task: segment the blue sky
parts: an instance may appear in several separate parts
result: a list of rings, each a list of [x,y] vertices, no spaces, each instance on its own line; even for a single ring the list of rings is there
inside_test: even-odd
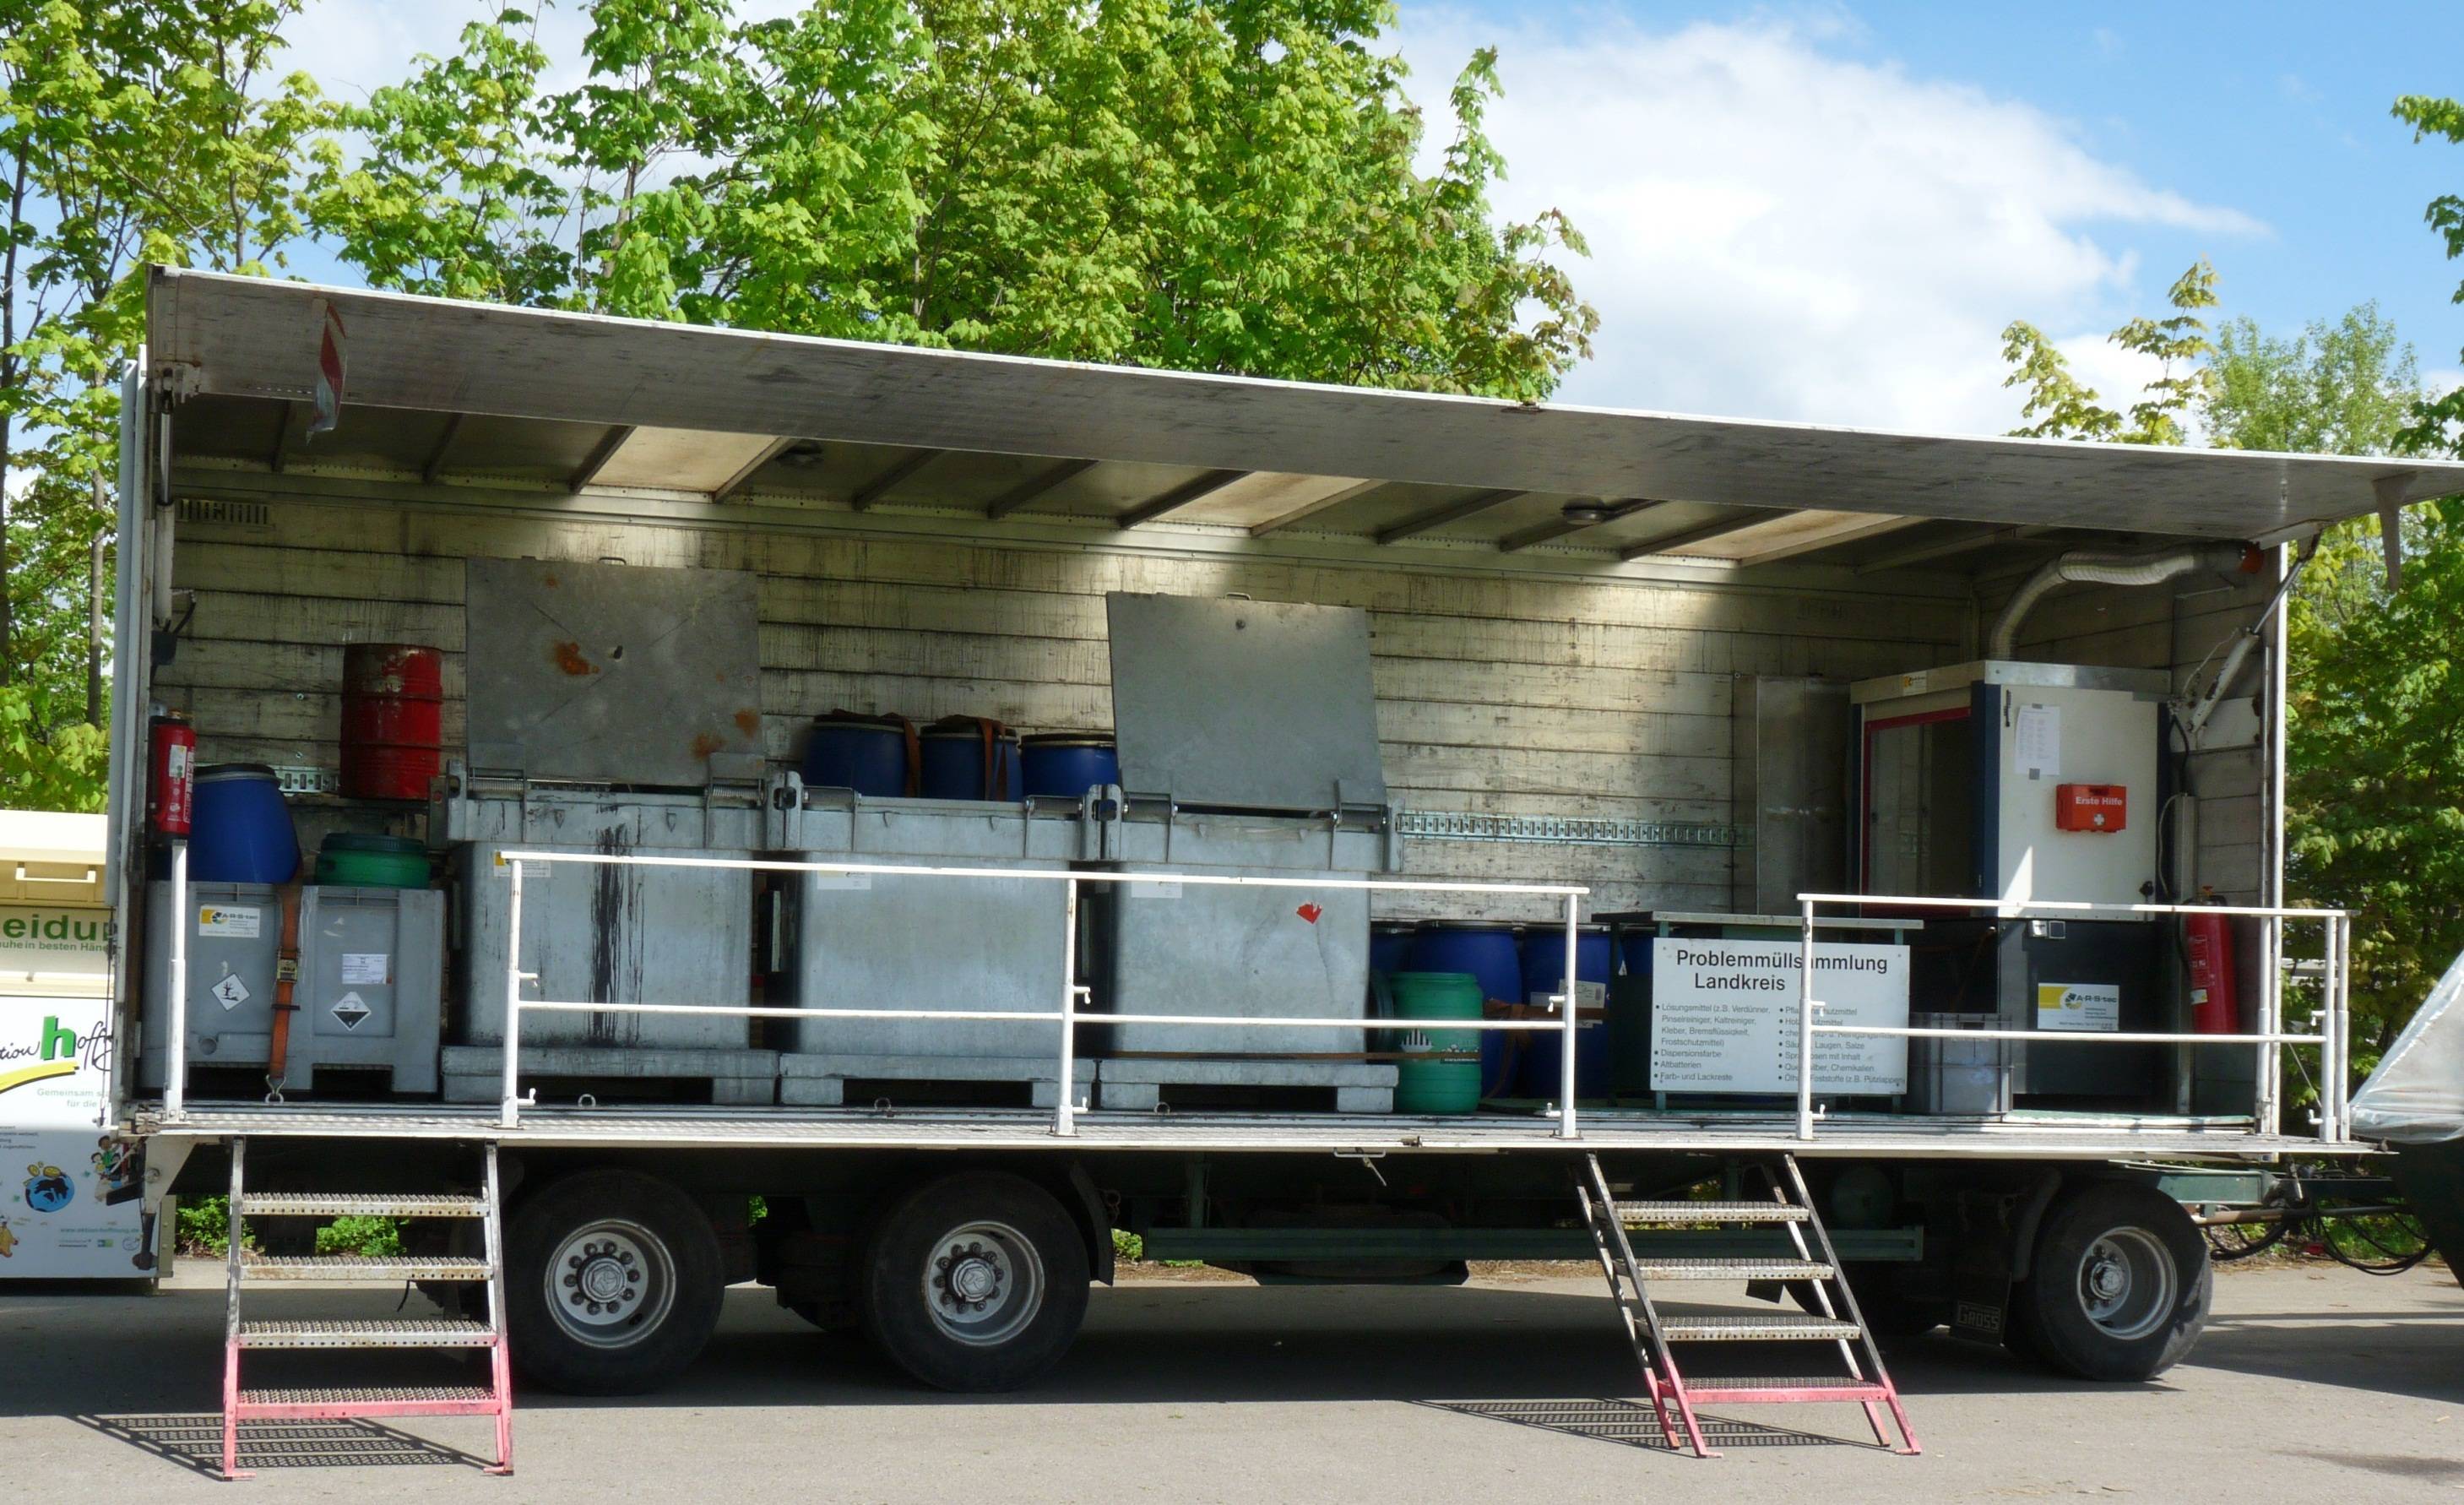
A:
[[[1608,315],[1598,361],[1568,384],[1568,399],[1933,429],[2002,428],[2010,397],[1994,388],[1993,334],[2012,317],[2039,321],[2111,392],[2142,376],[2101,340],[2121,319],[2155,307],[2171,278],[2200,254],[2217,264],[2227,311],[2285,330],[2374,298],[2413,343],[2433,382],[2457,381],[2464,313],[2449,299],[2463,273],[2421,220],[2432,195],[2464,188],[2464,147],[2414,143],[2387,109],[2399,93],[2464,94],[2464,9],[2451,5],[2114,4],[1555,5],[1403,0],[1406,50],[1426,90],[1478,41],[1496,42],[1509,96],[1498,118],[1516,178],[1500,198],[1525,212],[1543,195],[1589,200],[1574,211],[1596,244],[1582,284]],[[1760,238],[1668,225],[1666,218],[1754,184],[1777,189]],[[1708,333],[1724,326],[1747,343],[1751,371],[1704,372],[1725,354]],[[1805,296],[1806,284],[1852,268],[1861,296]],[[1775,374],[1810,356],[1841,371],[1830,384]],[[1595,107],[1573,107],[1567,79],[1595,75]],[[1817,212],[1790,209],[1837,184],[1839,201]],[[1675,243],[1638,257],[1630,246],[1665,231]],[[1761,258],[1747,276],[1722,275],[1740,256]],[[1679,344],[1664,361],[1639,352],[1663,340]],[[1637,301],[1638,287],[1672,283],[1664,297]],[[1629,204],[1642,222],[1619,233]]]
[[[1767,5],[1402,0],[1397,37],[1423,104],[1441,104],[1445,86],[1474,46],[1497,45],[1507,95],[1489,122],[1513,170],[1496,201],[1510,215],[1563,207],[1594,243],[1576,281],[1604,315],[1595,356],[1559,393],[1567,402],[1950,432],[1996,432],[2016,420],[2015,397],[2000,387],[1999,330],[2014,317],[2034,320],[2115,400],[2149,375],[2102,340],[2123,318],[2156,309],[2170,279],[2200,254],[2217,264],[2227,311],[2284,331],[2376,298],[2440,386],[2464,381],[2464,310],[2449,302],[2464,265],[2448,263],[2420,215],[2431,196],[2464,188],[2464,148],[2413,142],[2387,111],[2398,93],[2464,94],[2464,8],[2450,4],[1921,4],[1906,0]],[[293,59],[345,94],[391,79],[413,51],[448,52],[478,0],[308,0]],[[570,57],[583,24],[579,0],[550,10],[544,41]],[[790,9],[800,0],[737,0],[746,12]],[[300,270],[331,275],[312,253]]]

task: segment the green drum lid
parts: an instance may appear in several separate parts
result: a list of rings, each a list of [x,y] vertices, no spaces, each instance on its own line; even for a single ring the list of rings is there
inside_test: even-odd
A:
[[[319,847],[315,880],[321,885],[426,889],[429,884],[430,872],[427,852],[419,841],[403,837],[340,832],[327,836]]]

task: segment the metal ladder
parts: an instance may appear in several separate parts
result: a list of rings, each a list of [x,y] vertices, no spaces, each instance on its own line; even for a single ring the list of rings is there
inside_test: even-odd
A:
[[[221,1472],[228,1480],[253,1476],[238,1468],[238,1432],[241,1422],[370,1419],[442,1416],[491,1416],[495,1422],[495,1460],[489,1473],[511,1473],[511,1386],[506,1333],[497,1149],[485,1144],[485,1188],[481,1195],[274,1193],[249,1198],[244,1191],[245,1139],[234,1138],[231,1146],[228,1285]],[[488,1385],[351,1388],[242,1389],[239,1377],[244,1350],[449,1348],[489,1350],[491,1380]],[[343,1216],[482,1220],[484,1257],[411,1255],[243,1257],[245,1217],[334,1217]],[[343,1280],[388,1284],[419,1280],[486,1282],[489,1318],[432,1318],[244,1320],[243,1287],[262,1281]]]
[[[1596,1155],[1585,1156],[1589,1185],[1578,1185],[1585,1220],[1646,1382],[1648,1397],[1671,1450],[1688,1446],[1697,1457],[1712,1457],[1695,1410],[1698,1405],[1847,1402],[1861,1405],[1879,1445],[1911,1456],[1921,1450],[1793,1156],[1779,1156],[1781,1174],[1771,1175],[1771,1200],[1617,1202]],[[1672,1344],[1693,1341],[1835,1341],[1845,1374],[1836,1376],[1686,1381],[1674,1359]],[[1661,1315],[1653,1303],[1647,1281],[1652,1280],[1757,1280],[1803,1282],[1811,1288],[1816,1311],[1811,1314]],[[1657,1251],[1661,1244],[1734,1239],[1735,1234],[1701,1228],[1705,1225],[1785,1228],[1793,1257],[1714,1255],[1669,1257]],[[1628,1228],[1662,1228],[1651,1255],[1638,1257]],[[1902,1442],[1893,1445],[1882,1417],[1887,1405]]]

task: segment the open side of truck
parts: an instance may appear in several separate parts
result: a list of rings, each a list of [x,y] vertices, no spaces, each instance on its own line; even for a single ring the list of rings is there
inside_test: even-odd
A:
[[[2322,525],[2459,489],[2459,466],[1925,437],[1297,386],[644,324],[163,271],[153,277],[146,356],[127,387],[110,864],[118,908],[119,1118],[148,1145],[147,1197],[218,1189],[235,1140],[259,1188],[427,1192],[465,1183],[473,1144],[502,1155],[512,1358],[537,1381],[578,1391],[650,1389],[700,1351],[725,1282],[757,1277],[821,1326],[863,1328],[918,1380],[959,1390],[1020,1384],[1059,1358],[1125,1230],[1154,1257],[1205,1259],[1277,1280],[1452,1279],[1472,1259],[1586,1256],[1586,1156],[1617,1204],[1748,1197],[1799,1163],[1871,1332],[1953,1327],[2091,1377],[2145,1378],[2188,1351],[2207,1310],[2205,1252],[2150,1163],[2241,1166],[2359,1153],[2342,1119],[2343,920],[2282,908],[2283,580]],[[1129,781],[1066,817],[1067,852],[900,854],[778,838],[774,816],[866,822],[870,806],[781,793],[813,718],[839,707],[1086,733],[1124,723],[1115,595],[1248,601],[1366,614],[1377,795],[1336,778],[1311,819],[1329,852],[1360,833],[1384,854],[1281,876],[1202,855],[1248,815]],[[1361,922],[1522,925],[1565,961],[1481,1029],[1558,1042],[1553,1077],[1452,1115],[1348,1110],[1337,1086],[1295,1107],[1270,1073],[1194,1071],[1264,1051],[1118,1045],[1137,1012],[1098,996],[1125,952],[1099,933],[1130,903],[1314,886],[1274,917],[1367,899]],[[303,835],[412,836],[442,852],[452,800],[506,800],[511,823],[456,837],[438,1009],[446,1098],[348,1063],[297,1093],[257,1054],[208,1060],[188,1044],[207,973],[184,847],[148,825],[151,707],[184,712],[201,762],[275,769]],[[863,892],[968,876],[1069,886],[1068,934],[1022,933],[1067,968],[1034,1009],[885,993],[831,1002],[921,1032],[989,1024],[1041,1032],[1032,1071],[790,1077],[763,1043],[827,1011],[773,999],[784,883]],[[1745,1092],[1661,1071],[1585,1091],[1578,923],[1617,914],[1647,942],[1801,962],[1770,999],[1785,1028]],[[630,676],[661,634],[604,594],[560,653],[481,609],[511,570],[536,594],[605,569],[745,576],[754,663],[709,729],[668,678]],[[612,909],[659,863],[698,863],[768,897],[674,926],[558,1001],[518,912],[474,969],[491,917],[583,869]],[[372,642],[436,649],[447,772],[419,806],[340,792],[344,650]],[[487,732],[534,710],[547,661],[596,696],[598,776],[536,779]],[[1863,1027],[1823,1015],[1815,957],[1852,920],[1898,927],[1901,1012]],[[579,800],[662,808],[703,839],[563,843],[537,823]],[[2182,906],[2206,896],[2242,1002],[2201,1036]],[[665,1075],[635,1070],[642,1020],[690,1011],[733,1032]],[[1229,1018],[1157,1003],[1158,1029],[1234,1029],[1307,1013],[1269,987]],[[1833,1086],[1815,1063],[1874,1048],[1933,1082]],[[2083,893],[2049,854],[2121,837],[2155,839]],[[306,981],[292,1031],[361,1028],[367,982],[329,998]],[[722,935],[681,996],[631,997],[613,985]],[[1608,1029],[1675,1014],[1632,968],[1604,980]],[[1356,996],[1344,1053],[1384,1068],[1410,1048]],[[2316,1129],[2284,1124],[2287,1060],[2324,1070]],[[2096,693],[2153,733],[2113,777]],[[1146,857],[1101,843],[1159,799],[1166,844]],[[996,920],[959,905],[918,946],[957,949]],[[1715,1252],[1748,1264],[1786,1254],[1768,1230],[1736,1227]],[[1233,923],[1189,927],[1227,977]],[[715,770],[686,793],[665,773],[682,757]]]

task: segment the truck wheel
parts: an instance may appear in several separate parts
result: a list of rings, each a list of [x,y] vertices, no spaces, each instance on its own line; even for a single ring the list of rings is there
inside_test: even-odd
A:
[[[2090,1182],[2069,1190],[2049,1211],[2039,1235],[2029,1277],[2015,1294],[2013,1326],[2021,1337],[2019,1347],[2062,1373],[2097,1381],[2143,1381],[2160,1374],[2188,1355],[2204,1329],[2212,1295],[2212,1274],[2202,1236],[2181,1206],[2151,1187],[2120,1182]]]
[[[1078,1228],[1050,1195],[1024,1180],[1004,1173],[972,1172],[947,1176],[910,1192],[890,1208],[874,1230],[862,1260],[860,1306],[867,1329],[887,1357],[919,1382],[946,1390],[979,1392],[1011,1389],[1041,1376],[1062,1358],[1083,1321],[1089,1296],[1089,1261]]]
[[[627,1171],[594,1171],[559,1180],[521,1201],[509,1222],[505,1278],[511,1360],[526,1381],[567,1394],[618,1395],[647,1393],[673,1381],[698,1355],[715,1327],[723,1287],[718,1242],[708,1218],[683,1192],[665,1181]]]

